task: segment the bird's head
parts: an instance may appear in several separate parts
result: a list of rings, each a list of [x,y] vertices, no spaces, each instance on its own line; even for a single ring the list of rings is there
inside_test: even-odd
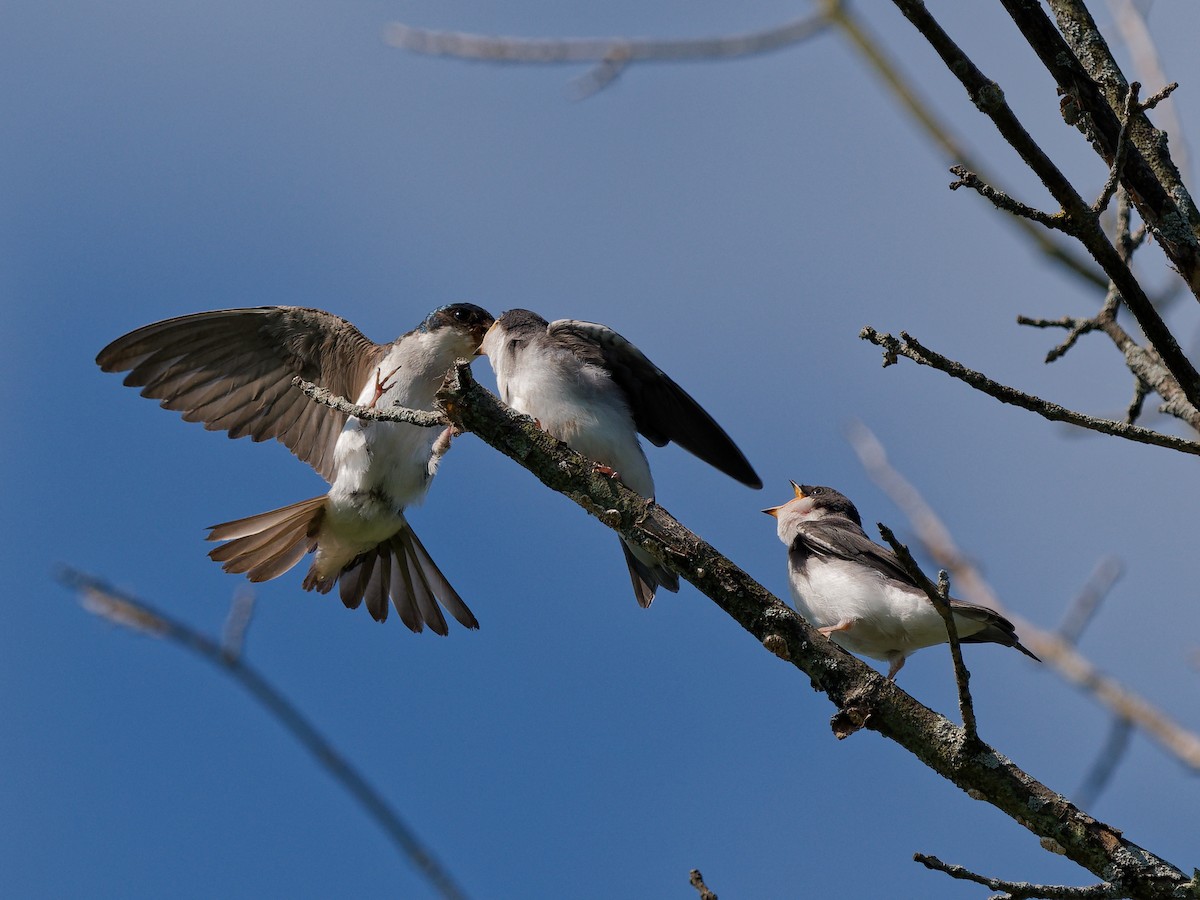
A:
[[[547,330],[548,322],[543,317],[529,310],[517,308],[505,311],[492,323],[484,337],[479,352],[495,360],[501,354],[501,350],[507,345],[515,342],[514,347],[519,346],[526,336]]]
[[[456,303],[435,309],[428,315],[419,328],[422,332],[434,334],[451,328],[447,335],[461,336],[465,345],[469,343],[469,349],[460,355],[466,356],[477,355],[484,336],[494,321],[492,315],[478,305],[467,303]]]
[[[849,519],[861,528],[861,518],[855,506],[847,497],[831,487],[823,486],[801,485],[793,481],[794,498],[782,505],[762,510],[777,520],[777,530],[781,540],[790,544],[800,524],[828,516],[839,516]]]

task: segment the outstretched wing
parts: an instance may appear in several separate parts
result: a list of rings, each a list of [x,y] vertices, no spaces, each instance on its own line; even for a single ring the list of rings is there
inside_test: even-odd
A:
[[[253,442],[276,438],[327,480],[332,478],[334,446],[347,415],[312,401],[290,382],[296,375],[354,401],[387,348],[370,341],[345,319],[316,309],[273,306],[196,313],[147,325],[113,341],[98,354],[97,363],[107,372],[129,371],[123,384],[141,388],[141,395],[159,400],[162,407],[182,412],[184,420],[202,422],[207,429],[227,431],[230,438],[250,436]]]
[[[699,404],[630,342],[608,327],[594,323],[565,319],[549,323],[548,334],[570,348],[580,358],[603,367],[622,390],[632,411],[638,431],[658,447],[673,441],[699,458],[740,482],[754,488],[762,487],[761,480],[729,436]]]

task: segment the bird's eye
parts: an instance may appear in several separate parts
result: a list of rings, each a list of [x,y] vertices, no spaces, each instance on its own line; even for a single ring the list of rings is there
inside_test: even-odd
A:
[[[810,496],[820,495],[824,493],[824,488],[820,487],[815,487],[808,492]]]
[[[455,318],[460,321],[464,320],[466,317],[466,311],[462,309],[455,309],[454,314]]]

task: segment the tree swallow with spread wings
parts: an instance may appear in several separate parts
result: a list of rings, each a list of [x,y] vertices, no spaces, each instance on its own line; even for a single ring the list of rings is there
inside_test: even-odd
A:
[[[435,449],[440,430],[403,423],[359,419],[310,400],[291,380],[297,376],[362,405],[432,410],[436,393],[454,360],[474,356],[493,316],[474,304],[459,303],[433,310],[417,328],[386,344],[373,343],[344,318],[316,309],[275,306],[202,312],[146,325],[110,343],[96,358],[104,372],[129,371],[123,383],[208,429],[227,431],[229,438],[277,439],[330,483],[329,493],[264,513],[213,526],[207,539],[226,542],[208,554],[228,572],[243,573],[254,583],[276,578],[316,551],[302,588],[328,594],[336,583],[345,606],[356,609],[363,601],[375,621],[387,619],[389,597],[405,626],[416,632],[427,626],[441,636],[449,631],[438,602],[464,626],[477,629],[478,621],[430,557],[404,516],[405,508],[423,500],[444,449]]]
[[[889,663],[888,680],[894,679],[908,656],[918,649],[949,641],[945,622],[923,590],[909,577],[892,551],[872,541],[863,530],[858,510],[848,498],[830,487],[793,484],[794,500],[763,511],[776,518],[779,538],[788,548],[789,587],[797,610],[816,629],[847,650]],[[991,609],[953,599],[950,603],[961,643],[992,642],[1015,648],[1036,661],[1037,657],[1019,642],[1012,623]]]
[[[637,433],[659,447],[673,441],[705,462],[754,489],[763,484],[740,450],[709,414],[630,342],[604,325],[567,319],[550,322],[529,310],[515,309],[503,313],[486,333],[480,350],[491,360],[502,400],[515,410],[535,418],[543,429],[597,464],[599,468],[645,498],[654,498],[654,483]],[[648,608],[658,587],[674,592],[678,590],[678,577],[653,559],[648,553],[622,539],[622,545],[637,602]]]

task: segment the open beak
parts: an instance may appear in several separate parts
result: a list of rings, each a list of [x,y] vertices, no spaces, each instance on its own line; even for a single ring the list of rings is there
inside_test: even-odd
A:
[[[762,512],[775,518],[778,518],[779,511],[787,504],[785,504],[761,510]],[[806,496],[801,487],[795,481],[790,481],[796,499],[801,499]]]

